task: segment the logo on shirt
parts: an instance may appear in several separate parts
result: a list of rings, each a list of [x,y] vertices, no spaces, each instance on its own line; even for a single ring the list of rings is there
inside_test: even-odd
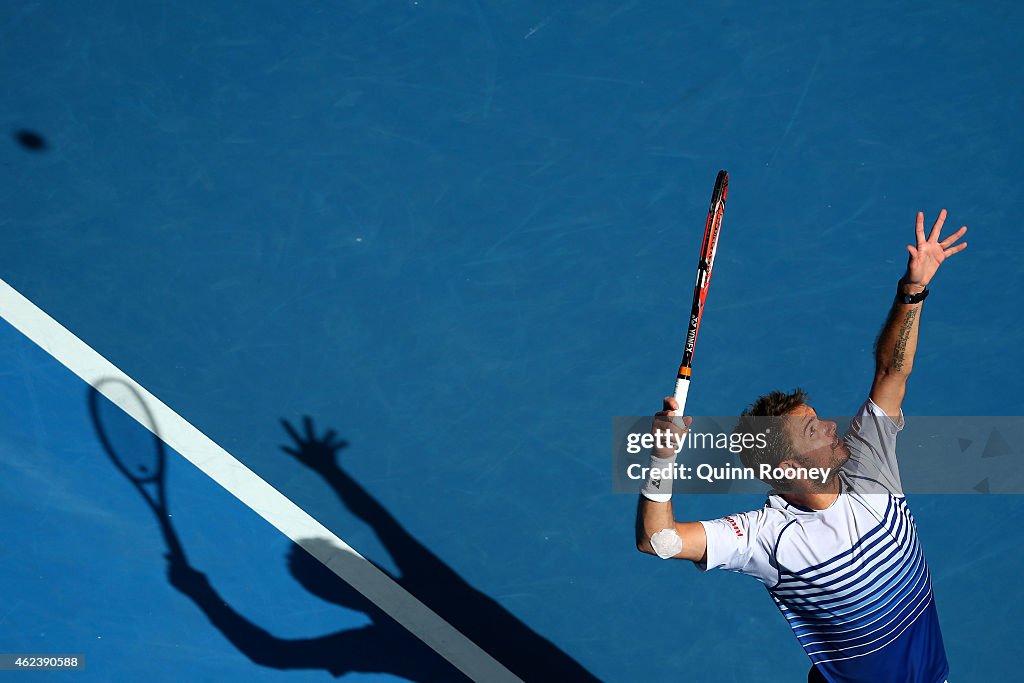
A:
[[[735,521],[731,516],[725,516],[723,520],[727,521],[732,528],[735,534],[739,537],[743,537],[744,535],[742,531],[738,525]]]

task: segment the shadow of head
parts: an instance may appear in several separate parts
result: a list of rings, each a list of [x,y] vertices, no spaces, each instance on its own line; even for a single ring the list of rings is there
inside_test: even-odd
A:
[[[325,539],[302,539],[299,544],[291,544],[287,557],[288,568],[291,574],[306,590],[326,601],[349,609],[364,612],[372,616],[379,610],[371,602],[327,567],[318,557],[325,558],[345,552]]]

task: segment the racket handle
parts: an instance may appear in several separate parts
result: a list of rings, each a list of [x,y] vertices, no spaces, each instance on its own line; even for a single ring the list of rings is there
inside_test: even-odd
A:
[[[678,404],[678,410],[674,411],[678,415],[682,416],[684,413],[690,382],[689,378],[677,378],[677,380],[673,395]]]

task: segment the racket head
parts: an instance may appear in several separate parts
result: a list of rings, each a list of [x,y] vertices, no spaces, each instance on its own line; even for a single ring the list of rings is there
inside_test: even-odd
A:
[[[719,239],[724,215],[725,204],[728,194],[729,177],[727,170],[720,170],[716,178],[706,221],[699,260],[684,351],[676,380],[689,382],[691,374],[693,355],[711,279],[715,259],[717,255]]]
[[[728,192],[728,173],[722,169],[717,177],[707,217],[694,295],[694,308],[697,312],[697,328],[699,328],[709,288],[720,237],[726,199]],[[690,351],[692,357],[692,347]]]
[[[103,379],[91,388],[89,394],[89,406],[96,433],[107,455],[122,474],[137,485],[150,484],[162,484],[166,460],[163,442],[156,435],[156,426],[153,416],[139,392],[130,384],[119,379]],[[147,428],[142,430],[140,423]]]
[[[702,245],[702,259],[708,271],[707,282],[703,283],[703,289],[705,297],[718,246],[720,232],[724,215],[725,204],[728,194],[729,177],[727,170],[721,170],[717,175],[706,222],[704,241]]]

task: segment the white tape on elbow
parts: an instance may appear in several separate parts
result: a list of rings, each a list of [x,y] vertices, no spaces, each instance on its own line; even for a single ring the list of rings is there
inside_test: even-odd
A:
[[[652,548],[657,556],[662,559],[669,559],[679,554],[683,549],[683,543],[677,532],[674,528],[666,528],[652,535],[650,541]]]

